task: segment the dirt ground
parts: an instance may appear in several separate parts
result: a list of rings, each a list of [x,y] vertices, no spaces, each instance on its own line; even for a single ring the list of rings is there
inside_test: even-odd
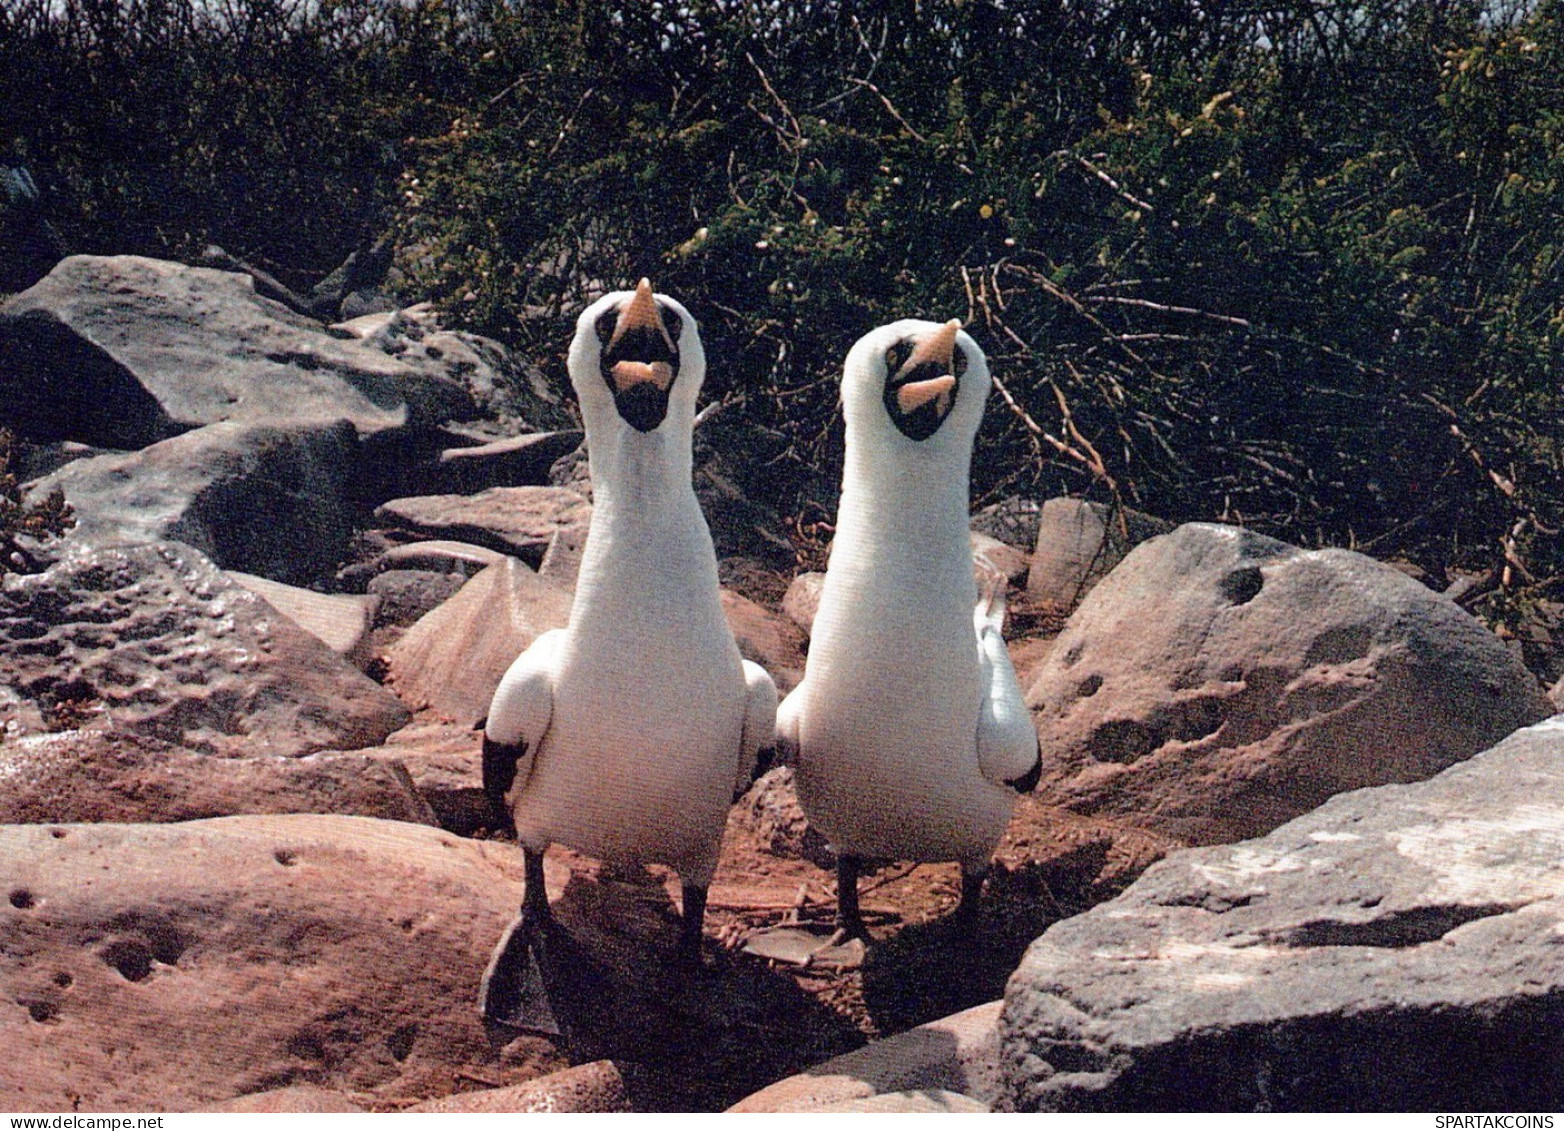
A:
[[[551,958],[550,995],[564,1032],[558,1044],[572,1062],[611,1058],[626,1079],[635,1108],[646,1111],[719,1111],[761,1087],[865,1043],[998,997],[1027,945],[1052,922],[1113,896],[1149,864],[1176,845],[1151,834],[1044,808],[1029,798],[1022,801],[998,853],[976,931],[959,929],[945,918],[958,902],[960,879],[957,865],[892,863],[866,874],[860,885],[864,915],[875,940],[861,969],[840,972],[803,970],[742,953],[742,942],[752,932],[788,922],[828,930],[835,910],[834,874],[807,860],[775,854],[741,802],[732,812],[707,912],[705,968],[690,976],[671,961],[678,931],[678,880],[658,866],[631,874],[610,871],[591,859],[557,847],[550,854],[571,867],[573,877],[554,909],[565,942]],[[458,1088],[483,1087],[481,1080],[464,1080]]]

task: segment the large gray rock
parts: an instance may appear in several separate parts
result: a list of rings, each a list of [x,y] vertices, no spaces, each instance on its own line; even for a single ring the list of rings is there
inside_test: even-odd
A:
[[[332,326],[333,332],[359,338],[378,349],[416,367],[453,376],[469,388],[487,415],[511,421],[527,431],[578,428],[559,394],[536,366],[510,353],[497,341],[469,332],[442,328],[439,314],[431,304],[423,303],[398,310],[368,314]]]
[[[375,517],[430,538],[459,540],[518,556],[536,570],[555,535],[562,529],[574,527],[585,529],[590,522],[592,504],[570,488],[544,486],[492,487],[475,495],[417,496],[390,500],[375,510]]]
[[[351,536],[354,516],[351,496],[357,444],[351,424],[340,422],[284,426],[239,422],[216,423],[125,454],[105,454],[73,461],[31,487],[39,497],[58,486],[75,509],[78,534],[129,542],[176,540],[196,547],[222,566],[287,582],[307,582],[339,562]]]
[[[175,542],[111,547],[73,538],[57,562],[43,573],[0,578],[0,685],[12,690],[8,705],[0,695],[0,721],[13,734],[80,726],[157,738],[193,749],[228,755],[299,755],[322,749],[348,749],[376,744],[407,721],[408,711],[390,694],[253,593],[228,578],[198,551]]]
[[[1350,788],[1425,778],[1552,713],[1535,679],[1497,638],[1452,602],[1384,564],[1345,550],[1306,551],[1231,527],[1192,524],[1138,546],[1075,612],[1041,666],[1028,692],[1044,753],[1041,798],[1080,812],[1113,816],[1191,843],[1214,843],[1258,835]]]
[[[0,824],[92,822],[170,822],[232,815],[278,813],[332,813],[436,825],[436,816],[400,764],[363,753],[324,752],[297,758],[275,757],[218,758],[147,738],[88,731],[66,731],[0,740]]]
[[[1428,781],[1351,792],[1255,841],[1176,853],[1153,867],[1120,898],[1053,926],[1034,943],[1007,988],[1000,1028],[1006,1101],[1020,1110],[1553,1111],[1564,1101],[1564,1065],[1558,1043],[1564,1010],[1564,719],[1531,727]]]
[[[1034,603],[1045,603],[1069,611],[1140,542],[1171,529],[1169,524],[1140,513],[1064,497],[1047,500],[1039,512],[1028,575],[1027,596]]]
[[[514,913],[521,882],[521,855],[511,846],[465,840],[426,826],[353,817],[265,815],[165,824],[0,826],[0,954],[0,1107],[13,1111],[185,1111],[248,1094],[308,1083],[394,1106],[467,1086],[474,1075],[510,1085],[565,1065],[544,1040],[533,1039],[531,1057],[501,1061],[473,1003],[488,952]],[[556,898],[565,874],[550,860],[548,880]]]
[[[456,379],[395,357],[365,342],[333,336],[323,327],[256,293],[250,276],[131,256],[74,256],[61,262],[45,279],[0,307],[0,415],[23,433],[41,439],[71,439],[117,449],[136,449],[194,427],[226,420],[324,422],[347,419],[362,433],[472,416],[478,409],[469,391]]]
[[[449,599],[416,622],[386,655],[391,683],[400,697],[416,711],[428,708],[461,725],[472,726],[486,716],[495,688],[512,662],[541,633],[568,623],[571,594],[542,581],[535,572],[514,558],[508,558],[478,574]]]

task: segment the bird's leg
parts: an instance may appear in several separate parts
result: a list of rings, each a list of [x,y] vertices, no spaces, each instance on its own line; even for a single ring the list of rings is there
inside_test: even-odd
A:
[[[544,866],[544,853],[523,846],[524,870],[524,887],[521,913],[536,916],[541,925],[551,920],[551,911],[547,896]]]
[[[778,927],[749,936],[744,948],[747,952],[805,967],[838,971],[853,969],[862,965],[870,938],[862,918],[858,898],[858,882],[862,861],[859,857],[839,854],[837,860],[837,906],[836,929],[828,940],[821,942],[818,935],[794,926]]]
[[[986,864],[976,867],[962,866],[962,884],[960,901],[952,917],[958,922],[969,926],[975,922],[979,915],[981,896],[985,881],[990,871],[990,866]]]
[[[678,953],[679,964],[688,969],[699,969],[701,965],[702,932],[708,894],[707,886],[686,883],[682,887],[682,922]]]
[[[524,846],[524,891],[520,910],[494,951],[480,987],[480,1011],[486,1020],[521,1029],[527,1029],[558,1035],[560,1029],[549,1002],[543,974],[546,941],[552,922],[545,882],[543,853]]]
[[[842,854],[837,857],[837,902],[836,931],[828,946],[836,946],[855,938],[868,943],[869,935],[861,915],[859,900],[858,884],[862,861],[856,856]]]

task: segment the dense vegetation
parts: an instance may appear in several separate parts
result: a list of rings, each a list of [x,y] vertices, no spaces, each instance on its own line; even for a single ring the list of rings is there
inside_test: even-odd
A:
[[[1448,564],[1489,565],[1511,598],[1544,594],[1564,564],[1564,3],[1478,3],[1454,0],[954,0],[593,3],[527,0],[0,0],[0,147],[13,141],[56,201],[55,222],[74,249],[190,256],[210,239],[298,283],[322,274],[367,238],[394,228],[409,297],[439,297],[468,325],[530,350],[557,381],[568,316],[591,290],[647,275],[698,313],[714,363],[709,394],[726,404],[703,428],[741,452],[750,490],[807,529],[829,517],[838,446],[833,378],[848,344],[876,323],[909,314],[966,320],[1002,381],[982,437],[976,484],[983,496],[1069,492],[1133,505],[1171,519],[1224,518],[1295,540],[1411,555],[1438,577]]]

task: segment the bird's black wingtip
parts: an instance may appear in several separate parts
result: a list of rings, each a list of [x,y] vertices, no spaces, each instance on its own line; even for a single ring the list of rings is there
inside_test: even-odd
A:
[[[495,828],[504,831],[514,831],[513,818],[505,797],[514,783],[520,761],[526,752],[526,743],[510,744],[498,742],[485,733],[482,744],[482,771],[483,787]]]
[[[1006,784],[1021,793],[1029,793],[1036,787],[1040,780],[1042,765],[1041,749],[1039,743],[1036,760],[1028,771],[1017,778],[1007,780]]]

